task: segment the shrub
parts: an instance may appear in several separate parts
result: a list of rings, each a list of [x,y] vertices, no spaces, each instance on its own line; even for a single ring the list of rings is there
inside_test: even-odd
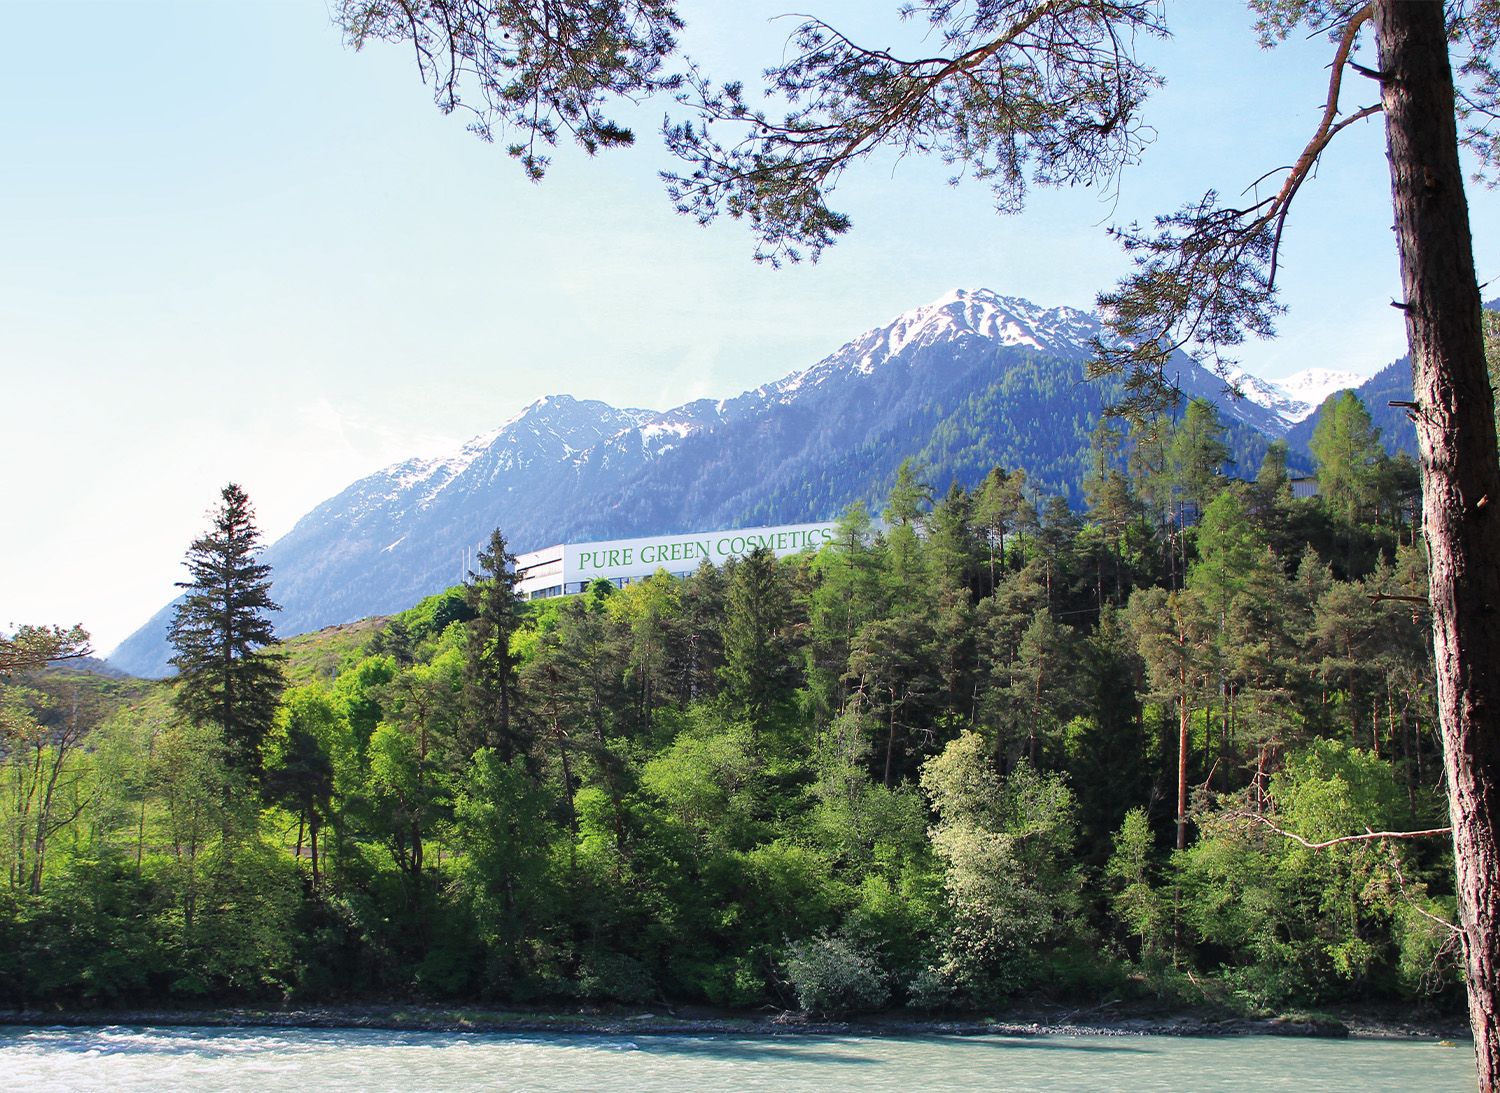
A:
[[[887,977],[873,954],[844,937],[824,935],[788,944],[784,957],[786,974],[803,1011],[810,1015],[831,1018],[881,1009],[889,999]]]

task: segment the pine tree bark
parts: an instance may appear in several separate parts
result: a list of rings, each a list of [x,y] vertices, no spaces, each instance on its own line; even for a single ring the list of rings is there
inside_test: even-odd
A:
[[[1480,1089],[1488,1093],[1500,1089],[1500,833],[1500,511],[1500,468],[1495,439],[1492,393],[1485,364],[1479,295],[1457,141],[1454,93],[1442,4],[1412,0],[1377,0],[1373,5],[1407,324],[1411,352],[1428,550],[1437,688],[1455,849],[1457,893]]]

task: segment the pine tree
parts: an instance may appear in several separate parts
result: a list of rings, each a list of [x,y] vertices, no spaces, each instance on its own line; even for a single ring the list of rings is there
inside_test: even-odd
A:
[[[979,540],[974,522],[975,499],[955,479],[946,495],[934,505],[927,518],[926,552],[933,580],[938,588],[963,590],[978,595],[981,581],[976,580],[979,563]]]
[[[887,523],[904,527],[922,527],[932,505],[933,495],[931,486],[919,480],[925,468],[908,457],[900,465],[883,516]]]
[[[186,558],[192,580],[178,585],[188,591],[176,609],[168,637],[177,652],[171,661],[180,675],[174,704],[195,726],[214,725],[222,731],[230,764],[258,780],[262,769],[261,745],[271,727],[283,685],[282,655],[269,649],[277,643],[269,614],[280,609],[269,597],[271,567],[257,562],[259,534],[250,501],[241,487],[231,482],[221,492],[222,502],[208,534],[192,543]]]
[[[1176,820],[1178,850],[1186,848],[1189,804],[1187,778],[1190,765],[1191,725],[1205,681],[1204,651],[1208,648],[1209,624],[1201,598],[1192,590],[1168,592],[1159,588],[1138,590],[1129,601],[1127,618],[1151,688],[1150,697],[1156,701],[1176,703],[1178,717]]]
[[[997,571],[1006,569],[1006,535],[1015,537],[1035,528],[1038,521],[1034,504],[1028,495],[1027,475],[1024,469],[1006,470],[997,466],[989,474],[977,492],[974,517],[977,525],[984,530],[989,546],[990,583],[993,589],[998,580]]]
[[[1113,562],[1113,601],[1117,606],[1129,598],[1128,572],[1125,562],[1127,540],[1131,527],[1142,517],[1143,511],[1130,479],[1119,467],[1123,438],[1116,423],[1107,419],[1100,422],[1091,436],[1092,469],[1082,482],[1089,523],[1099,529]],[[1101,571],[1098,575],[1098,589],[1101,605],[1104,597],[1105,580]]]

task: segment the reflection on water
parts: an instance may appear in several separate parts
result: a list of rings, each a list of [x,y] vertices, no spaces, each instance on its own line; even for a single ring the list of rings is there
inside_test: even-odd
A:
[[[108,1091],[114,1093],[269,1093],[273,1091],[388,1093],[664,1093],[767,1089],[779,1093],[916,1093],[922,1091],[1009,1093],[1264,1091],[1470,1092],[1477,1086],[1470,1046],[1444,1047],[1428,1042],[1320,1041],[1270,1037],[1203,1039],[1160,1037],[1045,1037],[787,1038],[546,1036],[330,1030],[109,1029],[0,1029],[0,1091]]]

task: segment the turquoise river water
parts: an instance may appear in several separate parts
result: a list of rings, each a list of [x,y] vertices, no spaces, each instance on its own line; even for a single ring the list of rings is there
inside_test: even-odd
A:
[[[110,1093],[268,1093],[274,1091],[389,1093],[581,1093],[660,1093],[761,1090],[777,1093],[917,1093],[921,1091],[1008,1093],[1264,1091],[1394,1093],[1469,1093],[1477,1087],[1470,1045],[1446,1046],[1427,1042],[1246,1037],[1215,1039],[1160,1037],[789,1037],[783,1038],[542,1036],[327,1030],[151,1028],[0,1028],[0,1092],[103,1091]]]

